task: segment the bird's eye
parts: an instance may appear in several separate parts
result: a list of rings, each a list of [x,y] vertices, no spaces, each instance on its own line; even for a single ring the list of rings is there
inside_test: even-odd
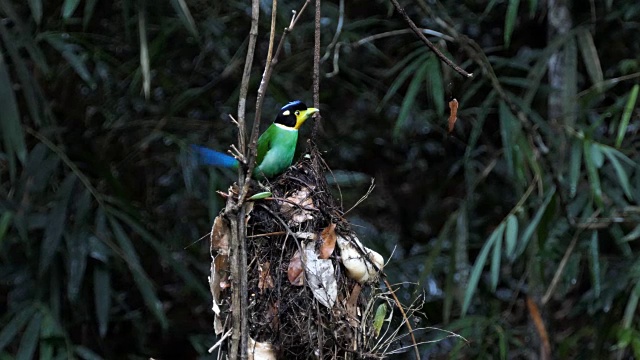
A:
[[[300,111],[295,111],[295,115],[298,116],[300,115]]]

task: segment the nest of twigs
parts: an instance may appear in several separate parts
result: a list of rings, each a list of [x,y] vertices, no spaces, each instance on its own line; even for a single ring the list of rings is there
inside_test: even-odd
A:
[[[248,327],[250,339],[250,353],[265,348],[276,358],[284,359],[327,358],[382,358],[385,353],[376,346],[380,326],[374,325],[376,296],[383,294],[378,286],[383,263],[381,256],[361,244],[351,226],[342,216],[343,212],[331,194],[325,179],[328,169],[316,148],[311,145],[311,150],[269,185],[271,196],[255,201],[247,219],[248,299]],[[230,328],[229,319],[230,290],[224,269],[224,261],[219,260],[221,252],[213,246],[212,289],[216,314],[216,332],[222,333]],[[212,239],[221,234],[214,224]],[[353,263],[359,261],[364,268],[353,268]]]

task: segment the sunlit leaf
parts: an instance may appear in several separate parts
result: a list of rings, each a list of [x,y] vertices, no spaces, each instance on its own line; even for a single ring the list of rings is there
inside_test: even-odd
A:
[[[40,337],[40,327],[42,316],[40,313],[35,313],[31,320],[27,326],[20,342],[18,352],[16,355],[16,360],[29,360],[33,358],[35,353],[36,348]]]
[[[618,129],[618,131],[615,143],[616,148],[620,148],[628,127],[632,114],[634,110],[637,99],[640,86],[639,84],[635,84],[630,92],[629,97],[625,106],[624,110]]]
[[[492,258],[490,267],[491,281],[491,286],[492,292],[496,290],[499,279],[500,273],[502,249],[502,241],[506,223],[502,222],[494,232],[497,238],[493,247]]]
[[[507,258],[511,260],[513,259],[514,252],[516,248],[518,237],[519,226],[517,217],[513,214],[510,214],[507,219],[506,223],[505,242],[505,249]]]
[[[387,309],[385,303],[381,303],[377,308],[375,314],[373,324],[375,336],[378,337],[382,328],[384,321],[386,318]]]
[[[512,34],[517,20],[518,11],[520,0],[509,0],[508,3],[507,12],[505,17],[504,34],[504,42],[506,47],[509,47],[511,39]]]

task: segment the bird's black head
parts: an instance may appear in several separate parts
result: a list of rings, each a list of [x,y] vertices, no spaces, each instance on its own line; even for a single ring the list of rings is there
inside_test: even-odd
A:
[[[313,108],[309,108],[302,102],[298,100],[289,103],[283,107],[281,109],[276,118],[273,122],[288,128],[297,129],[312,115],[319,110]]]

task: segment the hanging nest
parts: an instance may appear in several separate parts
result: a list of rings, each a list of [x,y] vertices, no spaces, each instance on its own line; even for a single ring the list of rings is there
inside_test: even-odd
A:
[[[374,305],[381,302],[376,297],[386,294],[378,286],[384,260],[379,254],[363,246],[348,222],[342,216],[342,211],[330,193],[325,178],[328,169],[315,146],[310,146],[311,150],[270,185],[271,196],[254,202],[252,210],[247,212],[248,306],[248,327],[250,339],[250,358],[274,359],[337,358],[383,358],[384,354],[377,339],[385,315],[375,314]],[[218,335],[225,333],[230,327],[230,282],[228,278],[228,252],[229,234],[223,219],[220,215],[215,221],[212,231],[212,274],[210,280],[216,316],[214,327]],[[387,296],[383,302],[390,303]]]

